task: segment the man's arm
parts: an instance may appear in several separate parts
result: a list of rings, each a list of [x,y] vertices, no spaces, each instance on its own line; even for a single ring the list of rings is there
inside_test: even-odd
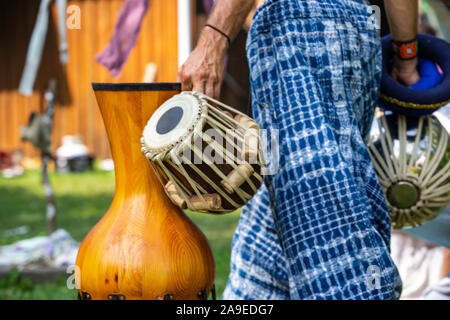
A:
[[[226,37],[219,32],[209,27],[204,27],[199,38],[196,48],[192,52],[186,61],[181,67],[178,73],[178,79],[182,84],[182,90],[196,90],[215,98],[219,98],[224,68],[224,58],[228,45],[228,41]],[[207,23],[217,28],[233,39],[241,28],[247,16],[254,4],[254,0],[217,0],[213,9],[208,19]]]
[[[418,27],[418,0],[385,0],[385,7],[393,40],[404,42],[413,40],[417,37]],[[394,59],[393,69],[391,74],[394,79],[408,86],[417,82],[420,78],[417,68],[418,57],[411,60],[402,60],[395,56]]]

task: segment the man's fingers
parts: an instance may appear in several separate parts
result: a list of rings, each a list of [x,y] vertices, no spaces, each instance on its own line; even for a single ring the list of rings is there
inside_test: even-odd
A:
[[[209,73],[205,70],[203,70],[190,74],[182,67],[177,76],[177,81],[181,82],[183,91],[195,91],[203,93],[213,98],[218,99],[220,94],[220,90],[221,80],[218,75],[214,72]]]
[[[205,93],[208,96],[216,99],[216,97],[214,95],[214,83],[210,81],[210,82],[207,83]]]
[[[177,78],[176,80],[177,82],[181,82],[182,90],[183,91],[188,91],[192,90],[192,85],[193,87],[192,81],[192,77],[186,70],[185,66],[183,65],[179,70],[177,74]]]
[[[206,93],[206,81],[200,80],[201,81],[196,81],[193,85],[193,86],[192,90],[195,91],[202,93]]]
[[[214,93],[213,97],[218,100],[220,97],[221,85],[222,81],[219,79],[217,83],[215,83],[214,88]]]
[[[179,75],[178,81],[180,81],[182,86],[182,91],[188,91],[192,90],[192,86],[193,86],[191,79],[192,78],[187,76],[181,75]]]
[[[220,90],[220,84],[221,82],[217,74],[215,73],[213,73],[209,75],[209,77],[207,87],[207,95],[215,99],[217,99],[219,98]]]
[[[191,81],[184,81],[186,82],[182,82],[182,91],[189,91],[193,90],[193,85]]]
[[[210,81],[202,80],[200,79],[196,81],[192,81],[192,77],[184,77],[179,75],[176,80],[182,83],[182,91],[195,91],[203,93],[215,99],[218,99],[220,95],[220,83],[216,81],[208,80]]]

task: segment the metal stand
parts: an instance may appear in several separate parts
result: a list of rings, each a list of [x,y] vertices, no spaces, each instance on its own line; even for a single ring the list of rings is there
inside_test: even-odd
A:
[[[42,183],[44,187],[44,191],[47,199],[47,203],[46,214],[48,225],[48,233],[50,234],[55,231],[56,219],[56,209],[54,201],[53,190],[49,179],[48,172],[48,165],[51,160],[51,155],[50,151],[51,143],[51,130],[53,123],[53,119],[55,103],[56,81],[57,80],[51,79],[49,83],[49,86],[45,94],[45,98],[47,102],[47,106],[45,111],[42,117],[42,124],[46,126],[50,130],[49,135],[49,144],[47,148],[43,149],[41,154],[42,162]]]

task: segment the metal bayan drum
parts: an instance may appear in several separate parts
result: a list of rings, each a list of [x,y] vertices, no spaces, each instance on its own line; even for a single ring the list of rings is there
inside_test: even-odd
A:
[[[142,142],[142,151],[146,156],[172,202],[184,209],[217,214],[231,212],[247,203],[254,195],[262,184],[265,167],[263,154],[259,137],[259,128],[255,121],[237,110],[198,92],[184,92],[173,97],[160,106],[149,120],[143,132]]]
[[[390,211],[392,227],[396,229],[419,226],[424,222],[435,218],[438,214],[440,209],[444,208],[450,201],[450,151],[449,134],[435,116],[410,117],[393,113],[376,110],[376,124],[372,129],[372,134],[368,149],[374,165]]]

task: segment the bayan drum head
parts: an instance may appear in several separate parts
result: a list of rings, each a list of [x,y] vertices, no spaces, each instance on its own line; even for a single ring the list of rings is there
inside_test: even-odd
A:
[[[160,152],[168,150],[186,138],[194,129],[199,122],[203,109],[200,102],[195,96],[183,94],[179,94],[168,100],[157,109],[148,122],[143,132],[143,141],[146,147],[149,152]]]

